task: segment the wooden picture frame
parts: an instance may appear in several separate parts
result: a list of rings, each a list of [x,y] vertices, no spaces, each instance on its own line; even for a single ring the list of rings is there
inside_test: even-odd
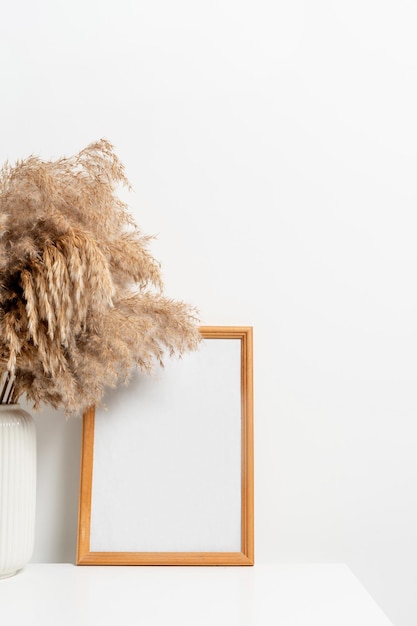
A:
[[[126,401],[126,388],[99,416],[92,407],[84,413],[83,422],[77,556],[76,565],[254,565],[253,360],[252,327],[206,326],[200,328],[203,339],[201,349],[172,363],[162,381],[142,376],[139,391],[133,387]],[[132,419],[123,414],[123,402],[135,413]],[[152,474],[145,476],[147,468],[136,464],[144,462],[152,466]],[[179,410],[168,418],[165,414],[178,404]],[[136,453],[137,445],[141,446],[141,454]],[[151,401],[146,405],[147,394]],[[175,418],[179,425],[174,429]],[[178,448],[172,457],[172,449]]]

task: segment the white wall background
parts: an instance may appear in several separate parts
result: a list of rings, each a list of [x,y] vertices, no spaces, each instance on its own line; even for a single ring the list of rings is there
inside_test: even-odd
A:
[[[128,202],[144,232],[158,234],[151,251],[161,261],[167,294],[198,305],[203,324],[253,324],[255,347],[256,491],[256,551],[258,561],[346,561],[397,626],[410,626],[417,621],[416,455],[417,373],[416,287],[417,169],[417,7],[411,0],[317,0],[199,1],[140,0],[17,0],[4,6],[0,22],[1,95],[0,104],[0,160],[23,158],[32,152],[46,158],[70,155],[102,136],[113,142],[135,189]],[[39,444],[38,514],[35,561],[74,561],[75,552],[81,424],[45,409],[37,416]]]

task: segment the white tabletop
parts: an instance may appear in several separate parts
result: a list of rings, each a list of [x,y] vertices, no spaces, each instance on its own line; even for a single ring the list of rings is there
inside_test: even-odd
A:
[[[0,580],[0,623],[21,626],[104,626],[109,625],[138,626],[265,626],[393,626],[348,567],[343,564],[311,564],[301,565],[271,564],[257,564],[253,567],[177,567],[77,566],[70,564],[30,564],[12,578]]]

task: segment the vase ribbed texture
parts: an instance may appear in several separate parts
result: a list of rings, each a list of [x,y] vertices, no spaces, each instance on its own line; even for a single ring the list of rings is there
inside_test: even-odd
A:
[[[36,498],[36,427],[32,416],[17,405],[0,405],[0,578],[11,576],[27,564],[32,555],[34,543],[35,512]]]

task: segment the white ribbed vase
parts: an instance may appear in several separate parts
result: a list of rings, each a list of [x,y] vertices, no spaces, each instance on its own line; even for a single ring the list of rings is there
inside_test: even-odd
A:
[[[34,543],[36,492],[36,427],[33,417],[17,405],[0,404],[0,578],[8,577],[13,575],[28,563],[32,555]]]

